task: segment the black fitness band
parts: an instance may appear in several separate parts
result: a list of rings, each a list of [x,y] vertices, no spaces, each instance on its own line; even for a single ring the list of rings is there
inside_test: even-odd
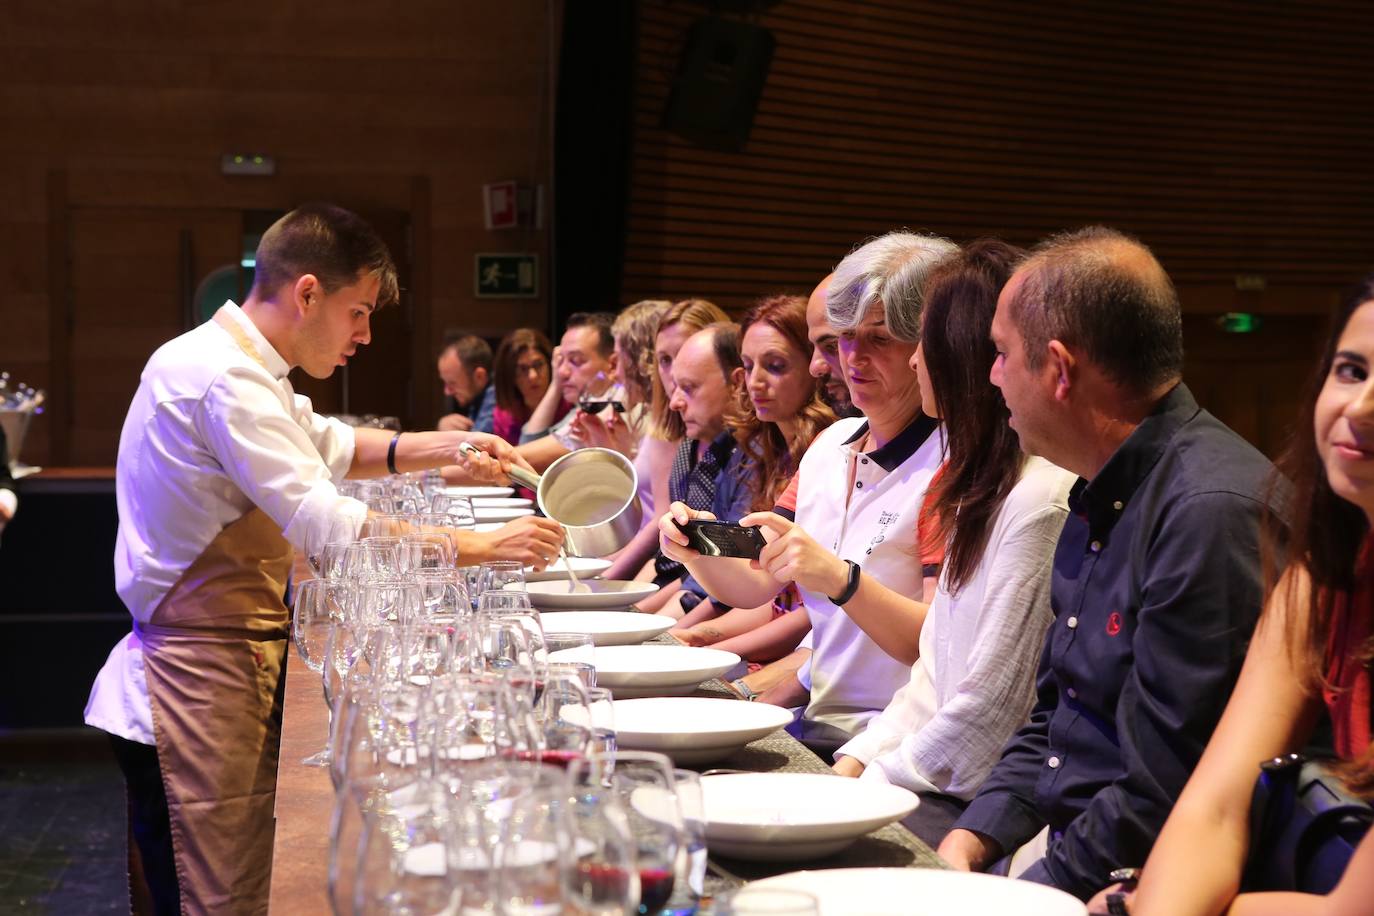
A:
[[[401,432],[397,432],[391,440],[388,449],[386,462],[389,473],[394,475],[399,473],[395,461],[396,450],[398,442],[402,434]]]

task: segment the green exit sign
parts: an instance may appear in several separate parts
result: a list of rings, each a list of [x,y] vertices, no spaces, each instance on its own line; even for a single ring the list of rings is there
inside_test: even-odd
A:
[[[477,298],[538,298],[538,255],[518,253],[480,253],[475,255],[474,291]]]

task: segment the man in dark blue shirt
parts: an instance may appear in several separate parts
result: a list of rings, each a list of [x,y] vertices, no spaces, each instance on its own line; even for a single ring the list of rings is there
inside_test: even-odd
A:
[[[1217,724],[1236,679],[1263,599],[1257,531],[1273,468],[1267,459],[1198,405],[1182,381],[1181,311],[1171,281],[1146,247],[1115,231],[1093,228],[1048,240],[1018,270],[1002,294],[991,332],[998,352],[991,379],[1001,388],[1023,447],[1080,475],[1054,559],[1052,604],[1054,614],[1037,677],[1037,704],[974,800],[939,849],[955,867],[984,869],[1046,832],[1007,868],[1024,879],[1054,885],[1085,900],[1108,883],[1113,868],[1141,865]]]

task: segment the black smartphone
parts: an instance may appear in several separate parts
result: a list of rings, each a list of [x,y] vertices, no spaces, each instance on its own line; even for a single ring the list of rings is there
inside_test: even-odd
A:
[[[747,527],[734,523],[711,520],[692,520],[678,526],[688,537],[690,545],[704,556],[758,559],[767,542],[758,526]]]

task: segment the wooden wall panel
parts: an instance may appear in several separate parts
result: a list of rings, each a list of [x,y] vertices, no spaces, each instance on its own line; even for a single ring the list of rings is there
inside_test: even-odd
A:
[[[473,297],[472,254],[478,251],[533,251],[548,264],[548,234],[537,230],[489,232],[483,226],[481,184],[510,178],[530,184],[549,183],[549,28],[561,0],[515,0],[499,4],[458,4],[437,0],[392,4],[339,0],[324,5],[294,0],[248,0],[238,4],[145,0],[112,5],[86,0],[56,5],[38,0],[9,0],[0,7],[0,117],[6,142],[0,153],[0,269],[8,294],[0,299],[0,366],[63,397],[32,427],[24,456],[31,463],[113,462],[118,421],[146,354],[133,351],[98,371],[82,335],[66,335],[68,260],[88,252],[80,219],[65,225],[69,212],[90,219],[149,209],[194,230],[196,211],[284,210],[304,200],[325,199],[362,211],[423,214],[428,249],[412,253],[414,291],[427,301],[412,303],[411,351],[427,357],[399,370],[411,377],[410,393],[393,410],[421,427],[438,415],[441,393],[429,355],[449,328],[479,327],[494,335],[521,324],[546,325],[547,300],[480,302]],[[133,329],[162,326],[161,312],[179,315],[178,276],[146,277],[146,264],[168,264],[166,246],[178,237],[131,230],[84,281],[80,302],[103,301]],[[277,158],[277,174],[270,178],[225,177],[218,170],[225,152],[264,152]],[[82,305],[74,317],[97,337],[119,319],[99,322]],[[116,414],[112,435],[98,409]],[[130,348],[140,345],[127,335],[114,338]],[[108,389],[104,404],[91,400]]]
[[[1374,125],[1367,115],[1374,82],[1366,63],[1374,27],[1367,3],[1332,1],[1254,5],[1235,0],[1112,4],[1080,0],[1047,5],[999,0],[960,3],[785,0],[755,20],[775,35],[777,47],[747,147],[739,153],[705,150],[665,131],[662,118],[687,31],[703,7],[671,0],[645,0],[640,6],[635,130],[622,298],[707,297],[738,311],[762,293],[807,290],[857,242],[897,227],[929,230],[961,241],[990,234],[1025,245],[1061,229],[1102,222],[1136,234],[1155,250],[1179,286],[1186,311],[1202,316],[1235,310],[1281,315],[1326,313],[1343,287],[1374,265]],[[1240,375],[1227,391],[1207,381],[1213,405],[1269,449],[1292,409],[1283,399],[1259,395],[1265,366],[1254,337],[1226,337],[1189,362],[1189,374],[1201,383],[1228,368]],[[1238,274],[1263,278],[1263,291],[1238,291]],[[1302,348],[1281,376],[1295,375],[1313,351]],[[1306,331],[1288,342],[1295,348],[1314,346]]]

